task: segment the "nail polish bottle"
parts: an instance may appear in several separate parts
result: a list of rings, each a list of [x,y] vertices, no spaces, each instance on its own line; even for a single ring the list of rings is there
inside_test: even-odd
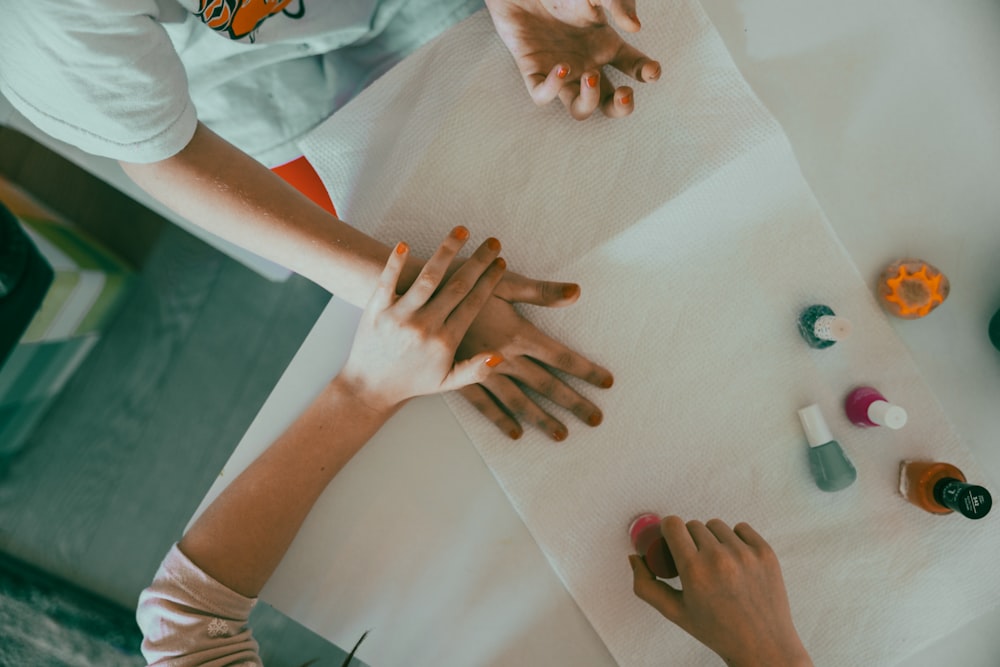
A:
[[[660,530],[660,523],[661,519],[657,514],[649,513],[644,513],[635,518],[629,528],[629,537],[635,551],[643,557],[647,566],[653,574],[660,578],[668,579],[678,576],[676,565]]]
[[[813,404],[799,410],[798,414],[809,445],[810,469],[820,490],[831,492],[841,490],[851,485],[857,478],[856,469],[833,437],[823,417],[818,405]]]
[[[833,310],[827,306],[818,304],[807,307],[802,312],[799,318],[798,325],[800,333],[804,339],[811,347],[819,349],[827,348],[844,339],[850,334],[852,326],[849,320],[836,316]]]
[[[883,426],[895,430],[902,428],[906,423],[908,416],[906,412],[902,407],[889,403],[877,389],[869,386],[856,387],[845,397],[845,412],[848,419],[858,427],[870,427]]]
[[[957,512],[971,519],[979,519],[987,515],[992,505],[992,499],[988,490],[980,486],[967,483],[965,476],[957,467],[946,463],[923,461],[902,461],[900,467],[900,493],[912,504],[930,513],[937,514],[947,514]]]

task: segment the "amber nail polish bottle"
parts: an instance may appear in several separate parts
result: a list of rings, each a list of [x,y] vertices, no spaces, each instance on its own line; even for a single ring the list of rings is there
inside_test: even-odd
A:
[[[936,514],[946,514],[957,512],[971,519],[979,519],[987,515],[992,505],[992,499],[988,490],[980,486],[967,483],[965,476],[957,467],[946,463],[923,461],[902,461],[900,467],[900,492],[906,500],[925,511]]]

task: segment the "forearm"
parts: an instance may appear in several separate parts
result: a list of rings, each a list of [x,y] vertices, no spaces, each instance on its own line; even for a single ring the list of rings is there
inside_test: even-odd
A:
[[[341,378],[335,378],[282,436],[226,488],[183,537],[179,545],[182,552],[205,572],[234,591],[250,597],[256,596],[280,562],[309,512],[327,485],[394,412],[376,412],[359,400]]]
[[[122,164],[123,169],[139,186],[177,213],[212,233],[301,274],[353,304],[364,306],[391,249],[326,212],[265,167],[200,124],[189,145],[175,156],[154,164]],[[417,266],[403,278],[415,276]]]

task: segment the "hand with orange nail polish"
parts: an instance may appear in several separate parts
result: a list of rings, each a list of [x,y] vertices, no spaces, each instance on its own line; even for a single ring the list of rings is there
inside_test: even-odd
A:
[[[533,100],[539,105],[545,105],[558,97],[576,120],[588,119],[599,106],[607,117],[621,117],[631,114],[634,105],[631,88],[613,86],[608,77],[598,75],[605,66],[610,66],[641,82],[652,82],[661,78],[660,64],[626,42],[610,22],[620,30],[629,33],[638,32],[642,27],[633,0],[485,0],[499,35],[513,56]]]
[[[504,356],[503,367],[482,382],[459,390],[467,400],[511,439],[519,439],[527,426],[540,429],[556,442],[566,439],[570,433],[551,406],[537,400],[535,393],[544,396],[552,403],[570,412],[576,419],[590,427],[598,426],[603,420],[603,413],[593,402],[561,377],[563,373],[582,379],[595,387],[609,389],[614,382],[609,371],[547,335],[522,316],[514,305],[519,303],[552,308],[572,306],[580,297],[580,286],[574,283],[538,280],[507,270],[491,297],[469,329],[458,350],[458,359],[465,360],[485,350],[494,350]],[[462,262],[454,259],[448,272],[457,271]],[[487,239],[488,243],[500,244],[494,239]]]
[[[576,284],[537,282],[509,272],[472,324],[458,349],[458,359],[470,359],[483,350],[497,350],[504,355],[504,362],[498,371],[477,384],[467,386],[459,391],[476,408],[512,439],[518,439],[526,427],[537,429],[556,443],[569,438],[570,431],[553,405],[566,411],[589,428],[600,426],[604,417],[602,411],[580,390],[566,381],[562,374],[574,376],[603,389],[611,388],[614,380],[610,372],[538,329],[515,309],[514,302],[551,306],[569,305],[579,298],[580,290]],[[544,403],[537,396],[547,399]]]
[[[338,377],[339,383],[348,385],[357,398],[377,411],[391,411],[411,397],[458,389],[466,385],[486,380],[503,361],[503,355],[495,349],[481,349],[466,359],[456,362],[457,349],[473,321],[490,300],[505,271],[506,263],[499,256],[500,242],[490,237],[454,271],[452,262],[469,237],[469,230],[460,226],[454,228],[406,291],[397,295],[401,275],[408,259],[409,249],[405,243],[398,244],[390,255],[376,288],[362,316],[349,357]]]

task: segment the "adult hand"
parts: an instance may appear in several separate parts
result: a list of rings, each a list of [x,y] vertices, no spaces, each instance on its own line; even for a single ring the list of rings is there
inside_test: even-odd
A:
[[[472,322],[488,302],[507,265],[499,256],[500,242],[493,238],[487,239],[457,270],[451,271],[451,264],[469,236],[468,230],[462,226],[454,228],[403,295],[396,292],[409,252],[406,243],[399,243],[390,255],[373,294],[361,318],[349,357],[338,376],[364,404],[379,412],[391,410],[411,397],[457,389],[471,383],[485,381],[504,357],[494,348],[484,347],[463,361],[456,361],[456,351]]]
[[[573,118],[580,120],[590,117],[599,106],[608,117],[628,116],[634,108],[634,92],[630,86],[615,87],[601,71],[608,64],[640,82],[656,81],[661,75],[660,64],[627,43],[608,21],[609,13],[618,28],[630,33],[639,31],[641,24],[636,14],[634,0],[485,0],[499,35],[513,56],[533,100],[539,105],[546,105],[558,96]]]
[[[636,554],[628,557],[633,570],[635,594],[716,653],[731,667],[746,665],[813,665],[795,629],[777,557],[768,543],[745,522],[732,528],[717,518],[706,523],[691,521],[686,524],[676,515],[662,519],[661,530],[678,568],[682,591],[657,579]]]

